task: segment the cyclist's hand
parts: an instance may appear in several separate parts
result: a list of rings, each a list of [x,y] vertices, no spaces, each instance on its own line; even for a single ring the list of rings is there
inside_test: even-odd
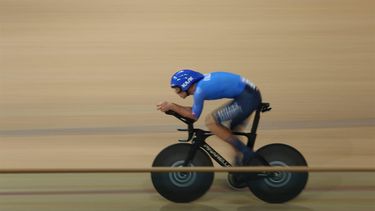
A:
[[[172,103],[165,101],[160,103],[157,105],[157,110],[159,110],[163,112],[165,112],[169,110],[171,110],[171,109],[173,105]]]

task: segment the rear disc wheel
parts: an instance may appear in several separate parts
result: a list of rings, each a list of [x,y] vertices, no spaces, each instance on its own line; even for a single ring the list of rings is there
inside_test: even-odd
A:
[[[248,180],[248,188],[260,199],[269,203],[282,203],[291,200],[300,194],[305,187],[308,179],[308,172],[283,172],[263,172],[266,176]],[[257,150],[257,154],[267,161],[272,166],[307,166],[307,163],[302,154],[292,147],[284,144],[269,144]],[[250,166],[263,166],[262,162],[256,159],[250,162]]]

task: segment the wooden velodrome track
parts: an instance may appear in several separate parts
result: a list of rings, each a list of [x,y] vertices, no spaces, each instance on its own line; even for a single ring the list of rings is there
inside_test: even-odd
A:
[[[229,71],[244,75],[258,85],[265,101],[271,102],[273,110],[262,116],[256,148],[274,141],[291,144],[303,153],[311,166],[321,167],[330,166],[343,167],[347,166],[374,167],[375,111],[375,62],[375,6],[372,0],[264,1],[225,1],[221,0],[183,1],[177,0],[156,1],[90,0],[72,1],[22,0],[18,1],[0,0],[0,169],[15,168],[148,168],[156,154],[163,148],[186,135],[175,131],[176,127],[184,127],[181,123],[156,111],[155,106],[161,99],[189,105],[192,99],[180,100],[168,86],[170,75],[180,68],[192,68],[203,72],[216,71]],[[214,185],[204,197],[190,204],[173,204],[162,198],[153,188],[148,173],[58,174],[0,174],[0,210],[202,210],[374,210],[375,184],[374,173],[341,173],[311,173],[306,190],[296,199],[288,203],[279,205],[266,204],[255,198],[248,190],[231,191],[225,183],[226,174],[217,172]],[[232,153],[229,146],[213,137],[208,143],[229,159]],[[206,102],[204,115],[225,101]],[[196,125],[204,126],[204,116]]]

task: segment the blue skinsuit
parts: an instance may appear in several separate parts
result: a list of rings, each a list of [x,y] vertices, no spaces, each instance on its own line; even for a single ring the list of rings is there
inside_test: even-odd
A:
[[[202,112],[205,100],[214,100],[226,98],[229,99],[235,99],[230,104],[218,109],[216,117],[219,122],[230,120],[237,118],[241,122],[245,119],[258,107],[261,102],[261,96],[255,85],[248,80],[239,75],[226,72],[212,72],[205,75],[203,79],[197,82],[194,97],[194,102],[192,108],[193,115],[198,119]],[[238,125],[238,122],[234,123]]]

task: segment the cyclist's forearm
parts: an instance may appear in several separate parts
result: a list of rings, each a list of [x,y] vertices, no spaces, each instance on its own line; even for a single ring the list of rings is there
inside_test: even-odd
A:
[[[173,110],[178,113],[185,117],[196,120],[195,116],[192,113],[192,107],[183,106],[173,103],[172,110]]]

